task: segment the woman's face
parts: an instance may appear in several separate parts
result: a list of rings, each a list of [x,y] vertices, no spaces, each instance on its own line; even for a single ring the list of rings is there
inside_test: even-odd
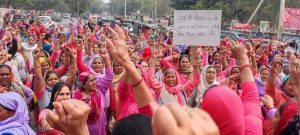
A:
[[[155,66],[155,72],[157,72],[160,68],[160,62],[158,61],[156,61]]]
[[[231,75],[237,76],[236,77],[237,80],[239,78],[239,74],[240,74],[239,68],[235,67],[233,68],[232,69],[232,70],[230,74]]]
[[[291,51],[288,51],[286,55],[286,58],[289,59],[292,54]]]
[[[93,45],[93,52],[94,54],[98,54],[99,53],[99,49],[100,49],[97,44],[93,44],[93,42],[91,42]]]
[[[41,63],[41,67],[42,73],[46,73],[49,69],[50,66],[48,62],[46,61],[45,61]]]
[[[262,65],[259,67],[259,71],[263,70],[263,69],[267,68],[266,65]]]
[[[103,65],[103,61],[99,58],[95,58],[92,64],[92,67],[95,72],[98,73],[102,72],[104,67]]]
[[[62,53],[60,59],[64,64],[66,58],[65,55],[65,54],[62,50]]]
[[[136,63],[139,58],[138,59],[138,54],[134,52],[134,54],[133,52],[130,56],[130,60],[135,63]]]
[[[66,100],[71,99],[71,93],[70,89],[66,86],[62,87],[62,89],[58,92],[60,93],[56,93],[55,96],[56,97],[55,101],[58,102],[63,101],[61,100]]]
[[[284,89],[289,96],[291,97],[295,97],[295,94],[292,88],[292,84],[290,80],[288,80],[284,86]]]
[[[217,73],[220,73],[222,71],[221,68],[221,64],[220,63],[216,63],[215,65],[214,63],[214,67]]]
[[[58,44],[59,43],[62,43],[66,40],[64,40],[64,36],[59,36],[57,39]]]
[[[95,78],[93,74],[92,74],[88,76],[86,81],[84,85],[83,86],[83,87],[85,90],[90,92],[95,91],[96,87],[96,82]]]
[[[53,74],[50,74],[46,81],[46,83],[49,87],[53,87],[59,80],[59,78],[56,74],[52,73]]]
[[[135,51],[135,46],[134,45],[130,45],[128,48],[128,51],[131,53]]]
[[[28,39],[28,44],[32,46],[36,45],[35,44],[35,40],[31,35]]]
[[[206,80],[209,85],[210,85],[214,82],[216,75],[216,70],[212,67],[208,68],[208,69],[206,73]]]
[[[0,60],[2,60],[7,56],[6,53],[7,52],[1,51],[0,52]]]
[[[215,55],[213,57],[213,61],[220,61],[220,54],[219,53],[215,53]]]
[[[123,72],[124,70],[123,66],[116,62],[115,62],[113,66],[114,73],[117,75]]]
[[[39,57],[47,58],[47,55],[43,52],[42,51],[39,55]]]
[[[13,116],[14,116],[15,112],[16,111],[11,111],[6,109],[4,106],[0,105],[0,122],[5,120]]]
[[[261,80],[265,82],[266,81],[267,81],[269,74],[269,70],[264,70],[260,73],[261,79]]]
[[[20,33],[20,29],[17,27],[15,30],[17,35],[18,34]]]
[[[190,66],[190,62],[188,58],[187,57],[183,57],[180,62],[180,67],[184,70],[188,69]]]
[[[149,67],[148,63],[144,61],[142,61],[141,64],[144,68],[147,72],[149,68]]]
[[[169,72],[171,73],[167,73],[165,76],[165,82],[168,86],[172,87],[176,85],[176,78],[177,80],[175,73]]]
[[[11,81],[10,76],[11,78],[11,73],[10,69],[9,69],[5,67],[1,68],[0,69],[0,85],[4,87],[8,87]]]
[[[10,32],[5,32],[4,34],[6,38],[3,40],[10,41],[11,37],[12,36],[8,33]]]

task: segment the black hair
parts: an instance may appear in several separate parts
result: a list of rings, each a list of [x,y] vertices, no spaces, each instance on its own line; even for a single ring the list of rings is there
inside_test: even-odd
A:
[[[79,35],[78,34],[77,38],[83,39],[83,37]]]
[[[53,70],[50,70],[46,72],[45,76],[45,80],[47,80],[51,74],[53,74],[57,75],[58,79],[60,77],[58,73],[59,72],[57,72]]]
[[[112,134],[113,135],[152,135],[151,118],[142,114],[133,114],[129,116],[118,121],[113,129]]]
[[[9,69],[10,73],[11,71],[11,69],[8,65],[4,64],[0,64],[0,70],[1,68],[5,68]]]
[[[53,110],[54,108],[53,103],[55,100],[57,96],[56,94],[60,92],[63,87],[68,87],[71,93],[70,87],[65,83],[63,82],[59,82],[57,83],[53,86],[53,88],[51,92],[51,96],[49,104],[47,107],[47,109]]]
[[[279,112],[280,116],[283,114],[284,110],[288,105],[288,102],[285,102],[281,104],[279,108]]]
[[[296,114],[291,118],[290,119],[288,125],[278,134],[280,135],[298,135],[299,133],[298,128],[299,118],[297,114]],[[289,104],[288,102],[284,102],[284,103],[280,105],[279,110],[280,117],[283,113],[283,112],[288,105]]]
[[[51,39],[51,34],[49,33],[47,33],[44,38],[46,40]]]
[[[62,36],[64,36],[64,34],[62,33],[58,33],[57,38],[58,38]]]
[[[141,65],[143,61],[144,62],[147,63],[149,66],[149,63],[143,60],[139,61],[138,64]]]
[[[30,36],[29,34],[28,39],[31,37],[35,38],[33,39],[36,40],[35,36],[31,35]]]
[[[48,52],[44,50],[41,50],[41,54],[42,53],[47,57],[45,58],[50,58],[50,56]]]
[[[188,58],[189,61],[191,61],[190,56],[186,54],[182,54],[179,59],[179,63],[184,57]]]
[[[212,55],[212,59],[218,52],[219,54],[219,51],[214,51]]]

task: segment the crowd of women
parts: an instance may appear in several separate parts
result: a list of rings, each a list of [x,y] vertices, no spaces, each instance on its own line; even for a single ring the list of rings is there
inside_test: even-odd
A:
[[[158,33],[154,36],[150,28],[136,36],[129,34],[125,28],[117,25],[113,28],[106,25],[101,27],[91,21],[84,25],[79,23],[69,25],[68,31],[64,26],[46,28],[43,24],[35,21],[30,24],[24,20],[13,23],[6,20],[0,32],[1,45],[0,56],[0,134],[35,134],[60,135],[64,134],[121,135],[146,135],[150,134],[165,135],[203,134],[212,135],[242,135],[246,134],[261,135],[294,135],[299,134],[298,102],[300,102],[300,65],[294,47],[287,44],[282,45],[274,42],[263,46],[260,40],[238,41],[232,41],[228,35],[223,40],[218,47],[188,47],[184,45],[172,45],[173,33]]]

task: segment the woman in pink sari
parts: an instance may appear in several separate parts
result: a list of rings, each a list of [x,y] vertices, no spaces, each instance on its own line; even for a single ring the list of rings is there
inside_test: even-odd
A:
[[[220,134],[225,135],[262,135],[262,118],[260,105],[258,92],[252,72],[250,67],[249,60],[243,47],[240,43],[237,42],[230,44],[230,46],[232,52],[232,56],[239,60],[240,67],[240,76],[242,85],[241,87],[243,91],[241,98],[237,95],[229,88],[225,86],[216,86],[209,89],[205,94],[203,99],[202,108],[209,113],[216,123],[220,130]]]
[[[159,82],[155,77],[155,63],[157,59],[156,58],[154,54],[153,56],[150,64],[150,68],[148,71],[149,83],[152,84],[154,90],[158,100],[158,103],[162,105],[166,105],[172,103],[172,102],[176,102],[182,105],[186,105],[187,103],[187,98],[193,91],[196,88],[200,81],[200,76],[197,63],[198,61],[198,57],[197,57],[195,52],[191,54],[194,56],[192,60],[193,70],[194,68],[191,80],[188,80],[185,84],[181,84],[179,75],[175,69],[171,68],[166,69],[163,76],[163,82]],[[197,47],[192,49],[197,50]]]
[[[184,84],[189,80],[190,80],[192,76],[193,68],[191,66],[191,60],[189,56],[190,55],[174,55],[177,57],[171,56],[169,56],[165,58],[160,61],[161,65],[164,69],[172,68],[175,69],[179,76],[179,80],[180,84]],[[172,64],[171,61],[174,61],[175,58],[176,60],[178,56],[180,56],[178,62],[177,67]]]

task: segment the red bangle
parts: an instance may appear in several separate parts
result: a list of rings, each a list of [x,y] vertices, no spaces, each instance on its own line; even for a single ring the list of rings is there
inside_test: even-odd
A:
[[[132,87],[135,87],[142,83],[144,79],[142,77],[137,83],[132,85]]]
[[[271,67],[270,72],[271,72],[275,74],[277,74],[277,72],[273,69]]]
[[[246,64],[244,65],[239,68],[240,70],[241,73],[243,69],[247,67],[251,68],[251,66],[250,64]],[[253,69],[251,69],[251,70],[252,70]]]

